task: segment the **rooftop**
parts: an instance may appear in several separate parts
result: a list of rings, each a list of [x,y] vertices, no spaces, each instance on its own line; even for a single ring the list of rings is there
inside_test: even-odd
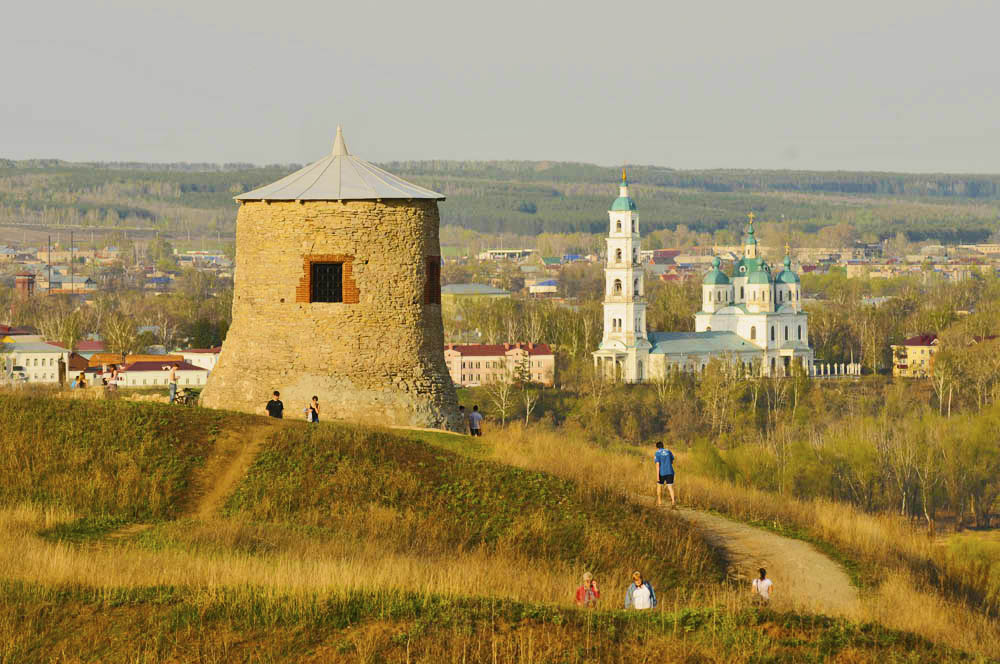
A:
[[[173,364],[177,364],[178,371],[205,371],[205,369],[186,362],[166,362],[138,361],[126,365],[122,371],[127,373],[133,371],[168,371]]]
[[[442,287],[441,291],[443,295],[510,295],[509,291],[491,286],[486,284],[467,283],[465,284],[450,284]]]
[[[443,195],[408,182],[349,153],[339,125],[332,152],[325,157],[275,182],[235,197],[236,201],[310,201],[402,199],[422,199],[445,200]]]
[[[735,333],[727,331],[707,331],[705,332],[655,332],[649,333],[649,339],[652,344],[651,354],[704,354],[711,353],[760,351],[759,347],[744,340]]]
[[[527,351],[529,355],[552,355],[553,353],[549,345],[540,343],[536,344],[528,343],[516,343],[512,344],[469,344],[465,345],[453,344],[446,345],[446,350],[451,350],[456,351],[465,356],[501,356],[513,350],[523,350]]]

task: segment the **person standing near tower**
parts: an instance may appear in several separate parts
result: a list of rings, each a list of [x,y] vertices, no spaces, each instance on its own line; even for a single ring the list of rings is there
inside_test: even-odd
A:
[[[656,443],[657,450],[654,455],[654,461],[657,466],[657,506],[662,506],[662,486],[666,485],[671,498],[671,507],[676,507],[676,500],[673,486],[674,480],[674,472],[673,463],[675,458],[673,454],[670,450],[664,448],[662,441]]]

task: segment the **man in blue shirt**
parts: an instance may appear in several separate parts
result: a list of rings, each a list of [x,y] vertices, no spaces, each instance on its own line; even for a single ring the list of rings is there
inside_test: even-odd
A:
[[[676,507],[675,495],[673,487],[674,479],[674,471],[673,467],[674,457],[673,453],[669,450],[664,448],[663,442],[657,442],[654,460],[657,466],[658,475],[657,486],[657,506],[662,505],[662,485],[666,485],[670,495],[671,503],[672,507]]]

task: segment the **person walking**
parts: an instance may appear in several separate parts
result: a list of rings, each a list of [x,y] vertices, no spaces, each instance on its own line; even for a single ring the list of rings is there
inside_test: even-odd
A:
[[[482,426],[483,416],[479,411],[478,405],[474,405],[473,410],[468,416],[470,432],[471,436],[482,436]]]
[[[110,398],[116,397],[118,385],[118,369],[117,365],[112,365],[110,375],[108,378],[107,387],[107,393]]]
[[[461,419],[461,423],[462,429],[461,433],[466,434],[469,432],[469,425],[468,414],[466,413],[464,405],[459,405],[459,412]]]
[[[77,379],[76,383],[78,388],[87,388],[87,383],[86,378],[84,373],[80,373]]]
[[[176,399],[178,380],[178,364],[174,363],[171,367],[168,377],[169,397],[169,404],[174,404]]]
[[[587,572],[583,574],[583,584],[577,589],[575,599],[577,605],[589,607],[595,606],[596,602],[600,597],[598,586],[591,573]]]
[[[635,571],[632,576],[633,581],[626,590],[625,607],[627,609],[633,608],[639,610],[655,608],[657,604],[657,600],[652,585],[644,579],[639,571]]]
[[[759,568],[759,578],[754,579],[752,583],[752,593],[755,603],[766,606],[768,605],[773,591],[773,584],[772,580],[767,578],[767,573],[765,568]]]
[[[313,396],[309,405],[307,408],[307,421],[314,423],[318,423],[319,419],[319,414],[320,408],[317,396]]]
[[[656,451],[654,455],[654,461],[657,466],[657,506],[662,506],[662,487],[666,484],[670,497],[672,507],[676,507],[676,500],[673,486],[674,480],[674,467],[673,469],[674,455],[670,450],[664,448],[662,441],[656,443]]]
[[[273,418],[282,419],[283,417],[283,404],[280,399],[280,394],[277,390],[273,392],[272,397],[266,404],[265,408],[269,416]]]

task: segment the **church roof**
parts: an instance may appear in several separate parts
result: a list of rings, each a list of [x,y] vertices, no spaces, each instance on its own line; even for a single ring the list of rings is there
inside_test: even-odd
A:
[[[619,196],[612,204],[610,211],[636,211],[637,209],[635,202],[631,197],[623,197]]]
[[[283,201],[410,199],[424,199],[445,200],[443,195],[408,182],[349,153],[339,125],[332,152],[325,157],[275,182],[235,197],[239,201],[256,201],[260,200]]]
[[[790,256],[786,255],[784,261],[784,268],[777,276],[775,280],[778,283],[793,284],[801,282],[798,275],[792,271],[790,265],[791,261]]]
[[[731,282],[727,275],[719,269],[721,262],[719,258],[715,257],[712,262],[713,269],[706,274],[703,280],[703,285],[729,285]]]
[[[736,353],[754,351],[760,351],[759,347],[746,341],[733,332],[727,331],[707,331],[703,332],[652,332],[648,334],[652,347],[650,354],[672,355],[677,354],[701,354],[731,352]]]
[[[759,269],[752,272],[748,275],[747,284],[752,284],[763,285],[772,283],[770,273],[764,269]]]

